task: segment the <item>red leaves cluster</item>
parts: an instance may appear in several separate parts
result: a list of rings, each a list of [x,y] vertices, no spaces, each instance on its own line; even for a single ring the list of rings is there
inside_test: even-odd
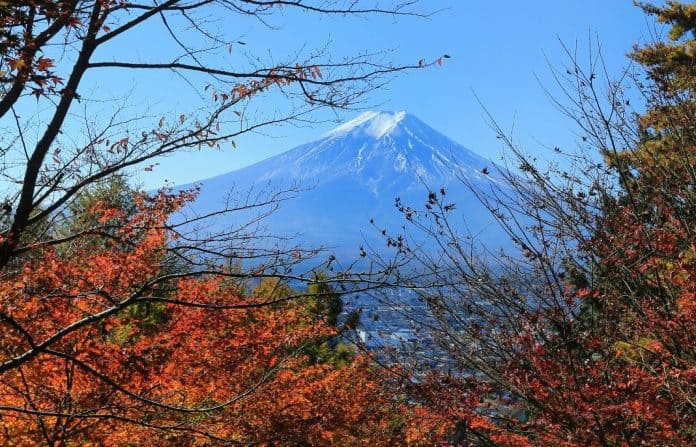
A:
[[[578,252],[575,269],[558,269],[558,265],[569,265],[568,260],[550,256],[547,265],[529,251],[524,255],[542,271],[562,280],[541,287],[539,311],[512,313],[514,321],[491,321],[487,338],[469,329],[473,345],[492,346],[484,360],[470,362],[467,380],[442,379],[425,385],[421,396],[445,423],[455,424],[449,439],[457,445],[536,446],[683,446],[696,444],[696,245],[696,196],[694,192],[694,121],[696,117],[693,90],[696,85],[693,55],[696,6],[669,1],[664,7],[642,5],[645,10],[672,26],[671,41],[636,49],[633,58],[644,65],[652,85],[645,90],[649,110],[639,120],[638,129],[611,129],[594,114],[589,114],[590,125],[602,130],[596,136],[599,140],[614,132],[634,132],[641,137],[631,150],[608,152],[607,159],[617,175],[597,211],[588,209],[580,197],[559,200],[562,206],[578,214],[597,215],[597,224],[588,238],[573,239]],[[550,228],[561,228],[566,221],[550,222]],[[537,222],[547,226],[546,216]],[[553,197],[551,188],[544,191]]]
[[[0,25],[2,29],[0,33],[0,81],[7,84],[19,83],[24,84],[30,83],[34,85],[32,93],[38,96],[50,92],[55,92],[58,85],[62,84],[62,79],[53,72],[54,60],[40,53],[45,42],[44,38],[62,28],[67,30],[80,27],[81,23],[77,17],[72,2],[61,2],[26,0],[0,3]],[[45,32],[35,32],[40,27],[44,27]]]
[[[165,226],[169,214],[191,198],[189,192],[175,196],[135,197],[137,212],[133,213],[96,201],[89,210],[101,229],[67,244],[47,245],[29,255],[13,274],[6,274],[0,282],[0,311],[4,318],[0,335],[0,362],[9,362],[26,352],[34,352],[33,357],[0,374],[1,442],[19,445],[66,443],[84,445],[129,446],[135,441],[145,446],[198,445],[238,442],[265,445],[400,445],[407,430],[415,431],[413,415],[405,403],[395,400],[367,359],[357,357],[346,364],[312,362],[303,350],[314,340],[334,336],[338,330],[307,312],[302,302],[291,300],[268,305],[268,296],[240,297],[237,287],[222,277],[194,274],[168,278],[162,267],[167,251],[168,233]]]

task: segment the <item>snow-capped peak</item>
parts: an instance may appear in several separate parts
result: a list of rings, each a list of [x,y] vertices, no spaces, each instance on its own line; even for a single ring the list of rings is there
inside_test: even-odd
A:
[[[405,216],[394,207],[394,198],[398,197],[409,206],[419,207],[431,191],[446,190],[448,203],[453,202],[466,218],[466,227],[461,230],[491,244],[491,251],[505,244],[506,234],[493,228],[488,212],[471,188],[486,194],[498,185],[493,162],[472,152],[429,126],[413,115],[402,112],[367,112],[336,128],[331,133],[255,164],[202,182],[201,192],[193,210],[201,214],[211,212],[223,205],[221,194],[234,186],[238,198],[251,191],[261,194],[295,190],[299,186],[304,190],[263,221],[272,235],[301,235],[290,240],[309,246],[329,245],[349,256],[354,256],[356,247],[366,242],[376,248],[385,246],[384,242],[368,223],[372,219],[382,227],[398,230],[404,223]],[[239,223],[239,214],[217,221],[222,232]],[[250,218],[258,217],[250,211]]]
[[[367,112],[342,125],[320,138],[258,163],[231,175],[235,177],[247,175],[256,182],[277,182],[291,179],[303,184],[314,185],[344,181],[370,190],[373,195],[396,194],[400,190],[414,190],[422,187],[422,183],[432,184],[434,188],[451,183],[458,174],[467,173],[474,180],[489,184],[494,181],[494,176],[483,174],[482,169],[493,166],[492,162],[468,150],[430,127],[414,116],[401,111],[397,112]]]
[[[326,134],[326,137],[335,137],[342,136],[348,133],[363,133],[373,138],[378,139],[391,133],[406,115],[406,111],[392,112],[382,112],[368,111],[349,121],[337,127]]]

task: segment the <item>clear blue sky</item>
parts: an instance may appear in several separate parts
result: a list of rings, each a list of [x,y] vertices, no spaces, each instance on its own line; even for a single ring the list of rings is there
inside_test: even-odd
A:
[[[423,9],[447,8],[428,19],[381,17],[373,16],[368,19],[338,17],[317,19],[313,14],[288,12],[270,21],[279,30],[270,30],[251,20],[236,26],[234,33],[247,43],[241,50],[254,54],[286,56],[303,47],[320,47],[328,41],[332,55],[349,55],[357,52],[390,49],[390,57],[396,62],[408,63],[446,53],[452,56],[443,67],[409,72],[392,81],[387,88],[372,93],[363,104],[365,108],[409,111],[440,131],[478,153],[494,159],[498,157],[501,147],[475,98],[476,94],[503,128],[514,129],[515,139],[531,153],[540,153],[541,144],[569,147],[573,145],[572,125],[556,111],[544,94],[541,84],[554,88],[547,61],[561,67],[566,61],[559,40],[571,47],[587,50],[589,37],[598,38],[610,69],[618,71],[626,62],[625,56],[635,42],[648,39],[652,23],[628,0],[542,0],[485,2],[464,0],[422,0]],[[178,184],[206,178],[250,164],[313,139],[335,126],[335,122],[324,122],[313,126],[275,128],[262,135],[251,135],[237,140],[237,150],[205,151],[178,155],[165,160],[152,172],[142,173],[141,180],[147,188],[159,187],[165,178]],[[195,103],[179,92],[186,88],[174,75],[159,73],[157,79],[143,79],[124,71],[112,73],[102,85],[106,91],[117,95],[125,89],[133,89],[134,97],[147,97],[147,104],[158,110],[178,113]],[[133,60],[138,60],[140,52],[157,51],[156,39],[144,42],[142,34],[137,42],[123,41],[117,50]],[[329,111],[316,117],[321,120],[336,118]],[[342,113],[340,119],[349,119],[361,111]],[[220,24],[231,29],[231,24]]]

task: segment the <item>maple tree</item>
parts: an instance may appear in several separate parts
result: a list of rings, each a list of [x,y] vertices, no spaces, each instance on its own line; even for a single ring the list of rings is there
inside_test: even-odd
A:
[[[318,276],[303,295],[274,278],[264,280],[246,296],[239,295],[240,285],[219,272],[190,276],[168,264],[170,230],[163,225],[171,213],[191,199],[190,194],[149,196],[135,193],[127,208],[105,188],[82,200],[90,209],[89,218],[101,223],[68,246],[45,246],[25,257],[13,272],[4,275],[0,287],[3,298],[0,309],[5,328],[0,337],[0,349],[4,370],[0,382],[1,440],[10,445],[162,445],[238,444],[283,445],[406,445],[426,445],[429,433],[417,426],[416,409],[403,400],[395,399],[380,370],[343,344],[326,345],[343,330],[337,323],[336,297],[330,302],[323,298],[336,293]]]
[[[418,292],[430,311],[430,319],[415,321],[430,331],[453,366],[449,374],[430,374],[428,380],[414,385],[412,398],[428,403],[435,417],[449,427],[442,444],[494,446],[681,446],[696,443],[696,337],[694,315],[696,197],[694,193],[695,150],[694,51],[696,40],[696,5],[669,1],[661,6],[641,5],[644,11],[670,27],[669,39],[636,47],[630,56],[644,71],[624,73],[624,82],[600,81],[602,55],[596,55],[586,72],[576,60],[557,75],[570,104],[562,110],[577,121],[588,149],[601,152],[605,163],[597,163],[596,155],[576,155],[574,169],[541,170],[521,152],[500,128],[497,135],[509,146],[522,173],[496,172],[509,186],[475,192],[519,247],[519,252],[492,257],[475,246],[450,223],[452,208],[444,191],[430,193],[425,211],[401,206],[410,224],[429,236],[440,252],[432,253],[405,242],[399,254],[420,267],[420,282],[406,283],[407,272],[399,279]],[[627,83],[645,99],[645,112],[637,113],[631,109]]]
[[[349,1],[203,0],[130,1],[126,0],[0,0],[0,118],[3,128],[0,227],[0,437],[6,445],[215,445],[243,444],[280,445],[396,445],[407,439],[428,439],[411,421],[412,408],[392,396],[370,362],[334,340],[343,328],[337,327],[335,295],[328,284],[337,279],[292,273],[294,268],[317,252],[262,233],[258,224],[283,201],[298,193],[297,189],[258,191],[203,216],[189,213],[185,205],[196,197],[196,190],[147,194],[131,189],[125,178],[136,166],[150,172],[160,157],[181,151],[236,144],[234,138],[269,125],[303,120],[320,107],[347,108],[394,73],[438,63],[388,64],[369,54],[334,61],[323,52],[265,65],[259,58],[248,64],[223,58],[241,43],[219,31],[218,19],[235,23],[251,18],[263,25],[285,9],[341,16],[380,14],[421,15],[410,0],[402,3]],[[202,108],[157,118],[113,102],[112,112],[92,107],[102,101],[89,95],[89,75],[105,70],[177,74],[203,99]],[[126,36],[141,40],[154,34],[161,38],[162,51],[141,55],[137,61],[123,59],[116,43]],[[230,213],[241,213],[249,219],[235,227],[210,231],[205,222]],[[251,113],[249,108],[270,94],[275,108],[265,115]],[[285,281],[309,284],[310,291],[292,290]],[[37,102],[41,112],[30,113]],[[258,289],[246,290],[260,280]]]

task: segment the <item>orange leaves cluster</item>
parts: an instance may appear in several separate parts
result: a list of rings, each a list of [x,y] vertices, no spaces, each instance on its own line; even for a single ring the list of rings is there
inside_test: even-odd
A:
[[[109,206],[100,199],[90,205],[89,212],[96,224],[86,235],[67,244],[45,245],[33,252],[11,273],[0,279],[0,311],[4,318],[0,335],[0,364],[36,349],[31,359],[0,373],[0,442],[21,445],[45,443],[84,445],[126,446],[136,441],[143,446],[210,445],[238,442],[265,445],[356,445],[387,446],[404,444],[407,430],[415,440],[418,430],[407,403],[396,400],[367,359],[357,357],[346,364],[318,363],[304,351],[316,339],[324,340],[337,334],[337,329],[306,310],[302,302],[290,300],[264,306],[268,296],[240,297],[237,286],[221,277],[182,272],[172,277],[161,271],[169,237],[165,225],[169,214],[194,197],[194,191],[176,195],[134,196],[135,212]]]
[[[42,25],[48,25],[61,23],[64,28],[80,26],[69,2],[38,1],[14,1],[4,5],[0,5],[0,25],[4,31],[0,35],[0,82],[9,84],[20,83],[32,83],[34,87],[31,93],[37,96],[56,91],[56,87],[62,83],[62,79],[53,72],[54,60],[40,53],[43,42],[36,41],[32,33],[39,26],[37,17],[42,17],[45,21]]]
[[[566,225],[583,236],[569,236],[571,248],[562,255],[544,250],[545,259],[538,259],[529,251],[524,256],[540,271],[539,294],[530,293],[530,310],[517,311],[514,305],[484,323],[492,335],[469,329],[468,334],[489,358],[470,360],[466,352],[455,358],[471,368],[471,377],[481,381],[471,388],[467,382],[441,379],[427,386],[434,394],[422,397],[438,417],[457,422],[451,433],[464,445],[527,446],[621,446],[640,445],[683,446],[696,444],[696,324],[696,196],[694,186],[695,147],[694,122],[696,115],[694,57],[696,6],[673,2],[658,6],[641,4],[642,9],[672,26],[670,41],[638,46],[631,57],[644,66],[650,86],[642,86],[648,107],[635,126],[625,123],[610,129],[610,118],[590,112],[578,122],[585,128],[596,127],[598,140],[630,134],[638,137],[626,150],[604,149],[610,172],[617,176],[599,179],[609,185],[593,210],[579,194],[557,202],[580,216],[594,216],[590,225],[573,226],[574,213],[552,219],[536,218],[540,227],[562,228]],[[541,190],[553,201],[555,185]],[[523,171],[534,172],[529,162],[523,161]],[[611,114],[618,112],[621,106],[612,103]],[[526,275],[514,262],[511,270]]]
[[[255,75],[259,79],[254,79],[245,83],[241,83],[234,86],[231,90],[223,92],[214,90],[211,94],[213,100],[225,104],[234,104],[242,100],[250,99],[256,95],[265,91],[274,86],[286,86],[298,82],[310,80],[320,82],[323,78],[323,73],[319,65],[303,66],[298,65],[293,68],[288,68],[278,67]],[[211,85],[206,85],[205,90],[209,89]]]

